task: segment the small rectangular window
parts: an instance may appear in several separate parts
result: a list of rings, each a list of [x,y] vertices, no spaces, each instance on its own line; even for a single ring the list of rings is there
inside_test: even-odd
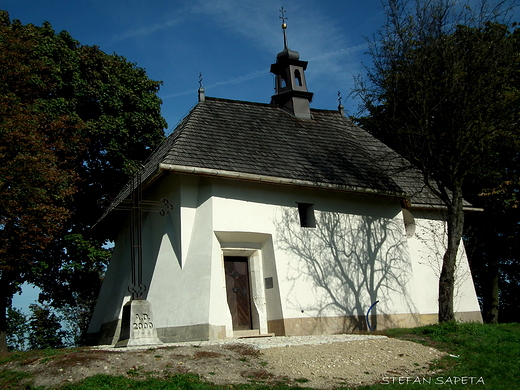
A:
[[[314,212],[314,206],[313,204],[305,203],[297,203],[299,212],[300,222],[301,227],[312,227],[312,228],[316,227],[316,224]]]

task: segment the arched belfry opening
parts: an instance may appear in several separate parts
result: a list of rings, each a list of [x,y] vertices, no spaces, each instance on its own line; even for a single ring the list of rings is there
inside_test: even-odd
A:
[[[305,77],[305,71],[308,63],[299,59],[299,53],[289,49],[287,42],[286,26],[285,19],[285,12],[282,7],[282,27],[284,35],[284,48],[277,56],[276,63],[272,64],[270,71],[276,76],[275,95],[272,96],[271,103],[276,104],[289,113],[300,119],[311,119],[310,108],[310,104],[314,93],[308,92]]]
[[[295,86],[301,87],[303,86],[301,73],[300,72],[297,68],[294,73],[295,82]]]

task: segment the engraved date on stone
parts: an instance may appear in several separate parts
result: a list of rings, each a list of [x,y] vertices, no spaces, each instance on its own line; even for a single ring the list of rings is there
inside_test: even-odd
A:
[[[147,314],[136,314],[135,317],[135,321],[132,325],[133,329],[135,330],[152,329],[154,326],[149,315]]]

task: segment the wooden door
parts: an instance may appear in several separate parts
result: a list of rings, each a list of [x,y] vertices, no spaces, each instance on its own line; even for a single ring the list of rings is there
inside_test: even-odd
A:
[[[248,261],[248,257],[238,257],[226,256],[224,260],[226,283],[227,299],[232,318],[234,330],[241,330],[252,329],[251,308],[249,282]]]

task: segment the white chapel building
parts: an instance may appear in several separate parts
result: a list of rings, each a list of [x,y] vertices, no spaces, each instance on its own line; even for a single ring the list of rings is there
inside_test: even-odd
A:
[[[395,327],[413,327],[436,322],[438,310],[438,283],[446,235],[445,212],[441,201],[426,189],[418,172],[414,170],[396,153],[345,117],[341,106],[336,110],[310,109],[313,94],[308,91],[305,76],[307,63],[286,45],[270,69],[276,77],[276,92],[269,104],[205,97],[203,89],[199,89],[199,102],[147,162],[141,172],[121,192],[100,223],[107,223],[118,233],[114,250],[88,331],[97,343],[114,344],[122,338],[123,307],[132,299],[146,300],[152,305],[153,315],[146,318],[147,326],[154,327],[160,340],[167,342],[220,339],[245,335],[287,335],[332,334]],[[464,321],[482,321],[465,251],[461,246],[458,260],[455,308],[457,319]],[[134,205],[132,212],[116,211],[126,204]]]

